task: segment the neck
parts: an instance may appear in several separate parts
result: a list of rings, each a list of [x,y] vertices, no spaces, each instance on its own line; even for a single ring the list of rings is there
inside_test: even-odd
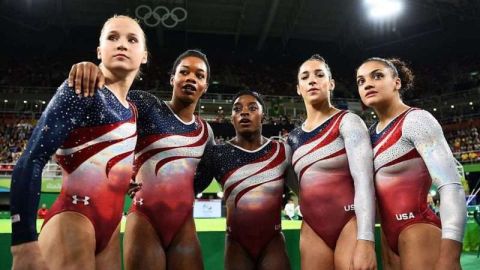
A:
[[[232,143],[245,149],[251,151],[255,150],[259,148],[265,143],[266,139],[261,134],[261,129],[260,131],[252,133],[246,134],[240,134],[237,132],[235,137],[231,140]]]
[[[396,99],[395,101],[387,104],[375,107],[374,110],[379,118],[379,122],[382,126],[385,124],[389,122],[404,111],[408,109],[410,107],[403,103],[404,102],[400,99]]]
[[[107,69],[101,64],[100,68],[105,77],[105,84],[114,94],[121,103],[126,107],[128,107],[127,96],[129,90],[135,78],[135,72],[114,73]]]
[[[314,127],[320,123],[324,121],[329,117],[338,111],[340,111],[338,109],[332,106],[329,100],[325,100],[327,101],[316,103],[317,104],[305,103],[307,114],[307,118],[306,118],[304,126],[308,129],[310,129]]]
[[[196,106],[196,102],[190,103],[183,102],[180,100],[173,97],[172,98],[168,103],[168,104],[174,113],[181,119],[185,122],[190,122],[193,118],[193,114],[195,110]]]

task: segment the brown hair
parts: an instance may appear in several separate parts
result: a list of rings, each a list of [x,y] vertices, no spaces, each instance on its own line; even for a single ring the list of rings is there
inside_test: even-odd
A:
[[[374,61],[382,63],[388,68],[392,71],[393,76],[400,78],[402,86],[400,90],[401,94],[406,91],[412,89],[414,85],[414,79],[415,77],[412,71],[409,67],[406,62],[398,58],[387,58],[373,57],[369,58],[362,63],[362,65],[367,62]]]

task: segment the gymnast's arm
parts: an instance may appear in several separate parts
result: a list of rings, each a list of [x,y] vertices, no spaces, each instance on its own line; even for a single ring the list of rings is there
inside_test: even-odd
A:
[[[194,178],[194,195],[202,192],[209,186],[212,181],[214,177],[214,173],[213,172],[215,168],[213,164],[213,160],[214,145],[211,143],[207,143],[204,153],[198,165]]]
[[[72,89],[67,87],[65,82],[59,88],[41,116],[23,153],[16,165],[12,174],[10,203],[11,209],[12,233],[12,255],[21,255],[16,251],[24,249],[22,245],[31,246],[36,244],[27,245],[27,243],[37,241],[36,222],[36,212],[38,205],[40,195],[42,170],[45,165],[51,156],[63,143],[75,126],[76,120],[82,118],[86,102],[77,97]]]
[[[437,185],[441,201],[440,210],[440,214],[442,226],[442,240],[439,260],[436,266],[445,265],[450,265],[447,267],[453,267],[450,263],[459,262],[466,219],[466,212],[465,195],[452,153],[443,135],[441,127],[435,118],[428,112],[420,110],[410,112],[406,117],[403,129],[405,135],[414,145],[416,149],[421,156],[427,167],[434,184]],[[440,267],[439,269],[448,269]]]
[[[375,201],[375,195],[373,179],[373,153],[370,141],[368,130],[361,118],[352,113],[347,113],[342,120],[340,127],[340,133],[344,140],[350,172],[353,178],[355,194],[354,202],[357,221],[357,241],[355,250],[352,259],[352,266],[356,269],[375,269],[376,263],[374,244]]]
[[[292,154],[291,148],[289,144],[288,143],[284,143],[286,151],[285,152],[287,161],[287,165],[285,173],[285,182],[288,187],[298,196],[299,194],[299,184],[298,179],[291,162]]]

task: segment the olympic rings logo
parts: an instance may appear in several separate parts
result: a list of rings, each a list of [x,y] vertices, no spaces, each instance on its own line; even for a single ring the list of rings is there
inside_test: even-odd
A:
[[[161,23],[164,27],[169,28],[174,28],[180,22],[186,20],[188,13],[184,8],[180,7],[175,7],[170,11],[167,7],[163,6],[158,6],[153,9],[147,5],[139,5],[135,11],[136,17],[140,20],[142,20],[144,24],[150,27],[156,27]]]

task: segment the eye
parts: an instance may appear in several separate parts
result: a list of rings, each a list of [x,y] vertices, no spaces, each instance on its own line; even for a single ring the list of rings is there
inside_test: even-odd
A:
[[[128,41],[131,43],[138,43],[138,39],[136,38],[130,38]]]
[[[363,84],[365,80],[362,78],[361,78],[357,80],[357,86],[359,86],[363,85]]]
[[[251,105],[248,107],[249,111],[253,112],[258,110],[259,109],[258,106],[254,105]]]
[[[379,72],[378,72],[374,74],[373,77],[375,80],[379,80],[379,79],[383,78],[383,74]]]
[[[107,38],[107,40],[113,41],[118,40],[118,36],[116,35],[108,35]]]
[[[183,75],[187,75],[188,73],[188,71],[186,70],[180,70],[179,73]]]
[[[237,113],[241,111],[241,108],[237,106],[238,107],[233,107],[232,111],[233,110],[236,114]]]
[[[197,78],[202,79],[206,78],[205,77],[205,75],[200,73],[198,75],[197,73]]]

